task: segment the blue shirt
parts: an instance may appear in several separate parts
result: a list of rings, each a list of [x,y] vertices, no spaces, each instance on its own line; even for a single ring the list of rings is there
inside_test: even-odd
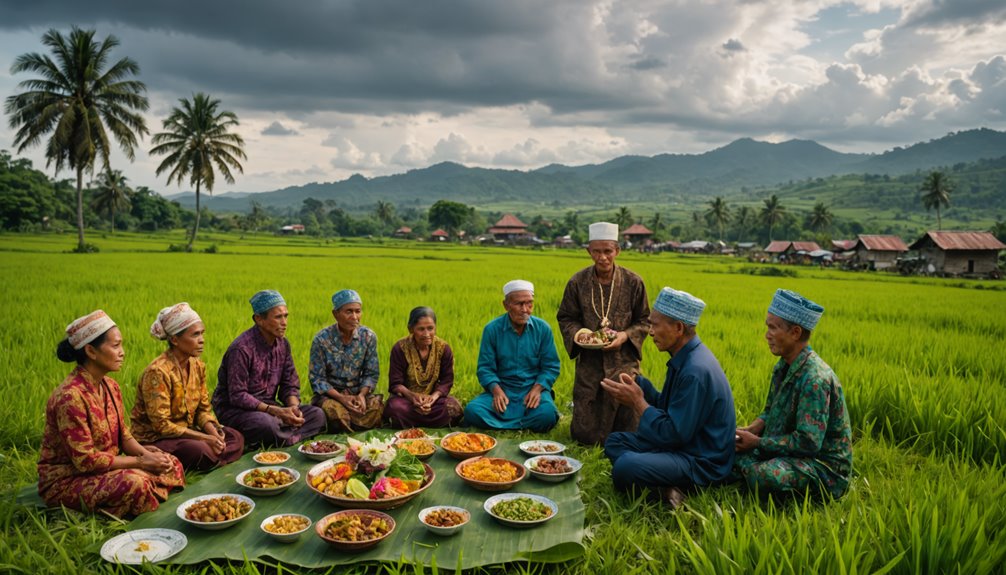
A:
[[[332,324],[318,332],[313,339],[310,352],[309,375],[309,382],[315,394],[324,394],[332,387],[341,393],[359,394],[365,387],[373,393],[378,382],[379,374],[379,361],[377,355],[377,335],[366,326],[358,326],[348,344],[344,343],[337,324]]]
[[[736,422],[732,393],[726,377],[718,361],[696,335],[667,362],[668,369],[663,389],[658,393],[650,381],[640,374],[636,380],[650,406],[642,413],[637,432],[643,438],[667,451],[673,451],[690,456],[693,460],[693,473],[707,483],[719,482],[727,477],[733,466]]]
[[[478,381],[487,392],[491,392],[496,385],[500,385],[507,394],[523,397],[536,382],[546,391],[550,391],[559,374],[560,364],[551,327],[543,320],[532,315],[519,336],[506,313],[489,322],[484,328],[480,344],[477,372]]]

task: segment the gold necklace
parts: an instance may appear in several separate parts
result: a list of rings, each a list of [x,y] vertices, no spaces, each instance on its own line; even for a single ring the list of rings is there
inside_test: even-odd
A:
[[[618,268],[613,266],[612,281],[611,288],[606,308],[604,299],[603,288],[598,278],[597,283],[600,293],[600,306],[604,314],[602,315],[596,307],[593,289],[593,283],[592,285],[591,304],[594,312],[600,320],[600,328],[607,328],[611,326],[609,318],[615,290],[617,285],[618,272]]]

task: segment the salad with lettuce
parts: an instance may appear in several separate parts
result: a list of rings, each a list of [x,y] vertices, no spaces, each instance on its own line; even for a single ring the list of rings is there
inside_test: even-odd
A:
[[[343,461],[331,465],[319,473],[309,478],[311,485],[326,495],[356,499],[386,499],[406,495],[421,488],[425,477],[425,467],[414,455],[403,449],[396,449],[391,440],[372,439],[364,443],[349,437],[348,449]]]

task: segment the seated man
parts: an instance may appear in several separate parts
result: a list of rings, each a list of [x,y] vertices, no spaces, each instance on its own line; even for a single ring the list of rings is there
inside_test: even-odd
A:
[[[250,300],[255,326],[244,332],[231,343],[222,360],[218,373],[218,382],[213,394],[212,405],[220,422],[241,432],[248,447],[267,446],[290,446],[325,431],[325,415],[321,409],[310,405],[300,405],[300,381],[293,362],[290,345],[285,336],[288,313],[285,300],[274,289],[257,292]]]
[[[310,352],[309,380],[314,393],[311,404],[319,407],[325,412],[330,429],[351,432],[380,427],[384,406],[382,395],[374,393],[379,377],[379,361],[377,355],[377,336],[370,328],[361,325],[362,301],[356,290],[342,289],[332,296],[332,313],[335,323],[319,331],[313,339]]]
[[[641,375],[633,379],[629,374],[621,373],[618,381],[604,378],[601,385],[616,401],[635,410],[640,419],[636,432],[613,432],[605,441],[605,455],[612,461],[612,478],[616,488],[626,490],[645,488],[658,492],[662,500],[677,509],[685,500],[684,491],[692,487],[714,485],[729,477],[734,458],[733,437],[736,424],[732,393],[728,381],[717,360],[696,334],[695,329],[705,305],[703,301],[683,292],[664,287],[659,294],[649,317],[649,333],[658,350],[669,352],[671,357],[662,391],[658,393],[651,382]]]
[[[809,490],[815,496],[827,493],[836,499],[847,491],[852,465],[851,430],[842,386],[832,369],[809,347],[809,339],[825,309],[792,291],[778,289],[769,308],[766,319],[766,338],[771,353],[780,358],[773,371],[768,397],[763,411],[750,425],[736,429],[737,466],[749,487],[764,496],[778,495],[787,496],[802,494]]]
[[[530,282],[515,280],[505,284],[503,305],[507,312],[489,322],[484,329],[480,345],[477,373],[479,382],[486,391],[475,398],[466,406],[464,421],[467,426],[500,429],[529,429],[535,431],[548,431],[558,422],[558,414],[551,392],[552,386],[559,374],[560,365],[551,329],[545,321],[533,316],[534,288]]]

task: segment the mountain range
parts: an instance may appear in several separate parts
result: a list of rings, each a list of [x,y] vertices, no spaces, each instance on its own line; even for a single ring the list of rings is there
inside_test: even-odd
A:
[[[837,152],[813,141],[800,140],[772,143],[743,138],[702,154],[662,154],[654,156],[622,156],[603,163],[574,166],[554,164],[530,171],[472,168],[449,161],[395,175],[367,178],[357,174],[340,182],[314,183],[256,194],[232,193],[204,197],[201,204],[216,212],[243,212],[249,210],[252,201],[280,210],[299,209],[304,199],[332,200],[347,211],[369,210],[379,199],[403,207],[425,208],[441,198],[478,206],[526,202],[576,206],[616,202],[627,204],[671,199],[700,202],[717,195],[730,195],[755,189],[780,186],[802,180],[847,174],[867,174],[897,176],[1006,156],[1006,132],[983,128],[952,133],[937,139],[875,154]],[[194,194],[184,193],[169,197],[188,207],[194,206]]]

